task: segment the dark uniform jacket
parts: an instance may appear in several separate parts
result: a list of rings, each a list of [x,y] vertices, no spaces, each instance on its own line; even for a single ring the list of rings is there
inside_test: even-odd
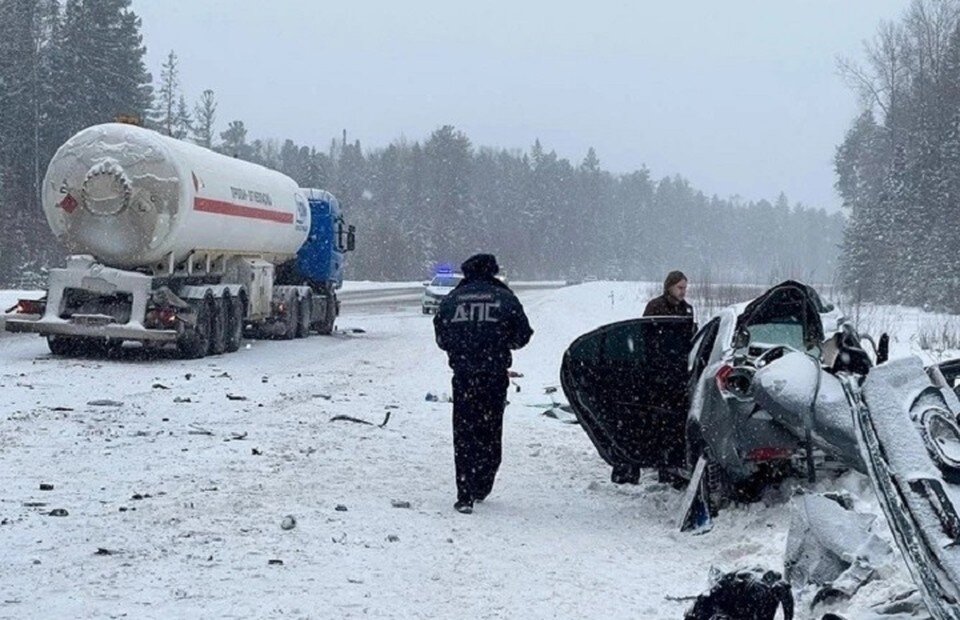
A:
[[[508,286],[491,276],[465,279],[443,299],[434,318],[435,335],[438,346],[448,353],[450,367],[457,373],[505,373],[512,362],[511,350],[520,348],[526,345],[533,333],[521,304]]]
[[[681,316],[693,318],[693,309],[691,305],[684,300],[678,302],[665,293],[664,294],[651,300],[646,307],[643,316]]]

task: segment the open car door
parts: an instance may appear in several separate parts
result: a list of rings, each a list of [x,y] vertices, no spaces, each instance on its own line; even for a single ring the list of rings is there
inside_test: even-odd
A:
[[[688,405],[687,386],[688,375],[687,362],[693,331],[693,319],[685,317],[648,317],[606,325],[580,337],[566,351],[561,368],[562,387],[578,419],[604,460],[611,464],[629,462],[641,467],[680,466],[684,458],[684,430]]]

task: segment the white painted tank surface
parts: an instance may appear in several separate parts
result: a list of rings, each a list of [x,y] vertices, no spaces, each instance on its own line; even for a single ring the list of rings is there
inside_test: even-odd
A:
[[[178,264],[193,251],[222,251],[227,253],[272,255],[277,261],[294,256],[304,241],[310,226],[310,212],[305,198],[293,180],[280,173],[133,125],[106,124],[90,127],[73,136],[57,151],[47,170],[42,189],[43,210],[54,233],[71,254],[91,254],[106,265],[122,268],[161,266],[172,252]]]

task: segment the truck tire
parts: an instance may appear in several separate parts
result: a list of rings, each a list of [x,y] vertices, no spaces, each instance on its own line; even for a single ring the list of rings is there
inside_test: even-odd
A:
[[[101,358],[114,357],[118,355],[122,345],[122,341],[103,338],[84,338],[81,344],[83,349],[82,354],[94,357]]]
[[[47,341],[48,347],[51,353],[56,356],[72,357],[81,355],[85,352],[85,348],[81,339],[75,337],[52,335],[47,335]]]
[[[104,357],[114,358],[119,357],[123,348],[123,340],[107,339],[101,345]]]
[[[303,338],[309,336],[312,319],[312,307],[313,301],[311,295],[307,295],[299,301],[299,314],[296,335],[297,338]]]
[[[244,307],[243,298],[239,296],[235,297],[227,295],[224,299],[225,305],[227,309],[226,336],[226,352],[236,352],[241,347],[243,336],[243,329]]]
[[[317,331],[323,335],[329,335],[333,333],[336,316],[336,297],[331,293],[327,293],[324,298],[325,304],[325,309],[323,319],[317,323]]]
[[[299,324],[299,316],[300,304],[298,299],[295,297],[287,304],[287,314],[284,320],[284,331],[281,338],[288,340],[295,338],[297,335]]]
[[[227,321],[228,321],[226,300],[222,298],[209,300],[206,302],[211,308],[211,332],[209,353],[212,355],[221,355],[226,351],[227,329]]]
[[[189,305],[193,308],[196,318],[195,326],[186,330],[181,336],[177,343],[178,350],[181,356],[186,359],[195,359],[204,357],[209,350],[212,325],[210,307],[206,300],[189,300]]]

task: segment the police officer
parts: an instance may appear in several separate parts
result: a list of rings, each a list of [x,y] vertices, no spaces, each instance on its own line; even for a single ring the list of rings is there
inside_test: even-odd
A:
[[[456,511],[467,514],[472,513],[474,501],[481,501],[491,492],[501,460],[502,422],[509,380],[507,371],[512,362],[511,350],[526,346],[533,332],[521,304],[508,286],[495,277],[500,268],[492,254],[476,254],[461,265],[464,278],[441,302],[434,319],[437,345],[448,354],[449,364],[453,371],[453,429],[457,490]]]

